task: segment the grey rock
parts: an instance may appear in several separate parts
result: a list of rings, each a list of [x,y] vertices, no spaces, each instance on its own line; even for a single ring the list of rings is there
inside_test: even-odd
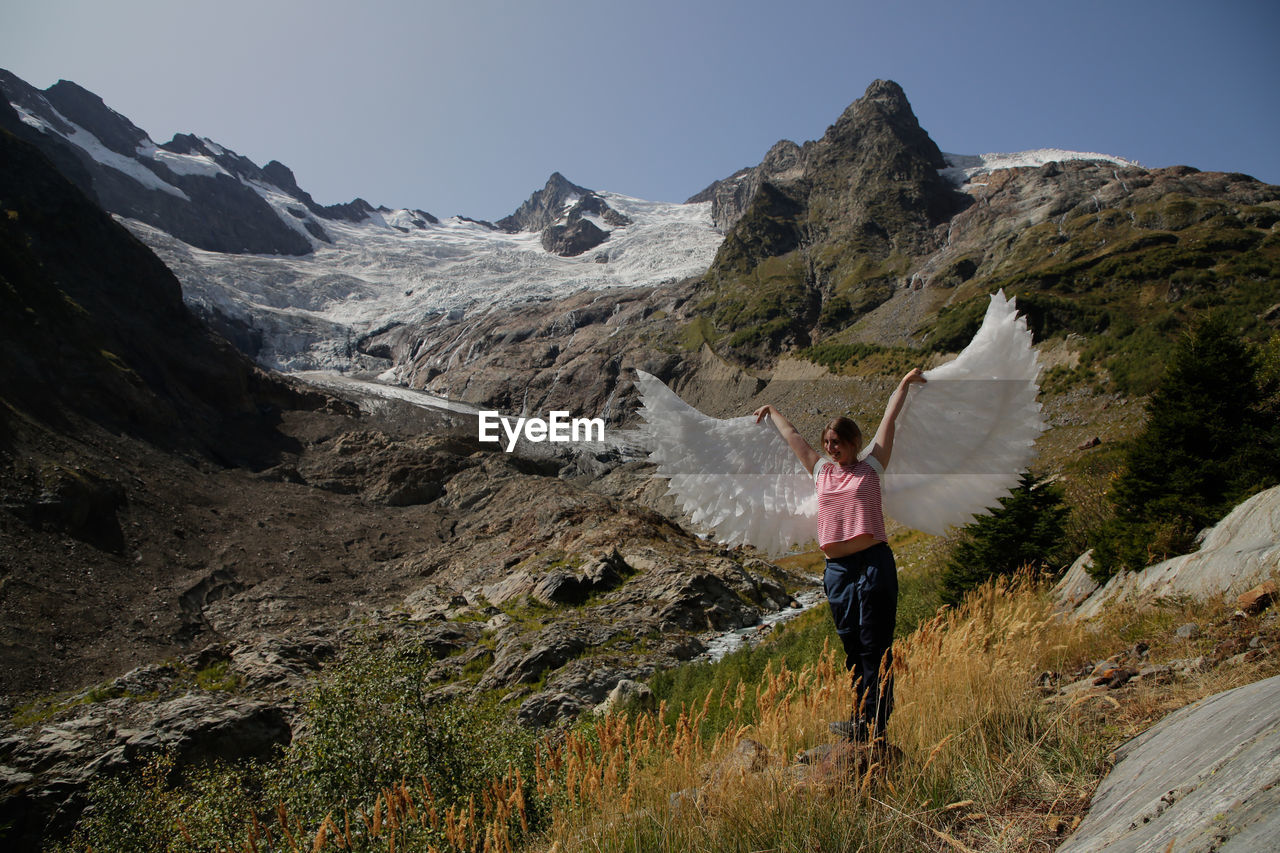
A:
[[[1138,672],[1137,680],[1151,682],[1160,683],[1170,681],[1174,678],[1175,674],[1174,668],[1168,665],[1155,664],[1142,667]]]
[[[564,257],[574,257],[598,246],[608,238],[608,233],[588,220],[580,219],[568,223],[548,226],[542,233],[541,240],[542,245],[548,252]]]
[[[1090,575],[1088,570],[1093,566],[1092,548],[1077,558],[1052,590],[1055,612],[1064,612],[1072,610],[1096,591],[1099,585]]]
[[[597,716],[607,716],[619,713],[632,713],[653,711],[655,707],[655,697],[652,691],[647,685],[628,679],[624,679],[619,681],[606,699],[593,710]]]
[[[593,193],[589,189],[573,184],[558,172],[553,172],[543,189],[534,193],[511,215],[497,221],[494,225],[499,229],[514,233],[520,231],[540,231],[560,219],[570,199],[581,198]]]
[[[1200,656],[1195,658],[1181,659],[1176,659],[1168,661],[1166,665],[1172,669],[1175,673],[1182,675],[1191,675],[1204,672],[1209,669],[1211,664],[1205,656]]]
[[[563,626],[556,625],[532,639],[530,648],[524,650],[517,643],[500,649],[492,665],[479,682],[480,689],[490,689],[524,683],[535,683],[545,671],[558,669],[586,649],[586,643]]]
[[[517,722],[529,727],[546,727],[570,721],[576,718],[587,707],[580,698],[567,693],[558,693],[552,694],[540,693],[524,701],[517,712]]]
[[[1198,624],[1194,623],[1185,623],[1176,629],[1175,634],[1179,639],[1188,640],[1194,640],[1201,636],[1201,630]]]
[[[1058,851],[1065,853],[1219,850],[1229,853],[1272,849],[1280,833],[1280,713],[1280,676],[1263,681],[1221,693],[1174,713],[1118,750],[1118,763],[1098,787],[1086,819]]]
[[[135,702],[119,699],[78,708],[80,716],[43,727],[29,738],[7,738],[4,776],[18,783],[0,788],[0,824],[10,824],[14,838],[30,838],[66,830],[83,806],[83,794],[92,780],[104,774],[130,769],[162,751],[173,754],[179,766],[208,761],[267,757],[279,746],[287,745],[293,736],[286,710],[271,703],[207,693],[191,693],[176,698],[149,702]]]
[[[1188,596],[1203,600],[1218,594],[1238,594],[1267,580],[1280,565],[1280,485],[1255,495],[1240,504],[1218,523],[1207,530],[1200,549],[1193,553],[1172,558],[1138,572],[1118,574],[1086,600],[1074,611],[1078,618],[1091,618],[1098,615],[1112,602],[1125,601],[1136,604],[1164,597]]]

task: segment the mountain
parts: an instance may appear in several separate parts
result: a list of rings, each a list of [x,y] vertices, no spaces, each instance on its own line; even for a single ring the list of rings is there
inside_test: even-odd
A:
[[[1149,392],[1176,335],[1209,307],[1228,312],[1246,337],[1264,341],[1280,324],[1275,295],[1280,189],[1240,174],[1205,173],[1183,166],[1152,170],[1116,156],[1054,149],[975,156],[942,153],[919,126],[899,86],[876,80],[818,141],[776,143],[757,166],[741,170],[692,197],[686,207],[710,206],[711,221],[725,232],[705,270],[662,285],[401,325],[366,339],[396,365],[387,376],[401,383],[496,407],[628,411],[628,384],[614,380],[634,365],[659,375],[722,415],[732,412],[772,375],[790,375],[796,360],[810,363],[798,372],[875,373],[889,365],[912,364],[958,350],[977,329],[989,293],[1003,287],[1028,315],[1040,347],[1054,351],[1047,380],[1054,391],[1082,385],[1134,396]]]
[[[984,294],[1001,287],[1019,298],[1041,340],[1066,340],[1064,382],[1093,376],[1136,394],[1149,389],[1170,336],[1210,303],[1223,305],[1255,339],[1270,329],[1276,189],[1242,175],[1148,168],[1115,156],[1048,149],[1004,155],[946,155],[919,124],[903,91],[892,81],[876,81],[814,142],[778,141],[757,165],[715,182],[683,204],[658,204],[579,186],[556,172],[513,213],[495,223],[375,207],[363,201],[321,208],[277,161],[261,168],[206,139],[182,135],[163,146],[74,84],[60,83],[41,93],[8,74],[0,83],[23,117],[23,131],[150,246],[182,281],[185,299],[199,316],[261,364],[282,369],[357,369],[491,406],[611,406],[622,369],[633,364],[667,365],[668,379],[692,364],[702,343],[736,366],[767,369],[780,357],[797,354],[830,367],[848,363],[852,354],[921,347],[933,353],[955,348],[976,328]],[[127,185],[134,196],[178,204],[215,228],[256,221],[252,212],[228,217],[201,188],[236,184],[271,226],[251,231],[261,236],[287,225],[302,255],[247,254],[187,232],[183,216],[103,200]],[[595,377],[589,388],[574,384],[572,377]]]
[[[360,198],[342,205],[319,206],[285,165],[273,160],[262,168],[209,139],[183,133],[161,146],[95,95],[65,80],[41,92],[8,72],[0,71],[0,89],[23,119],[20,135],[40,148],[110,213],[117,215],[160,255],[182,280],[186,300],[201,318],[261,364],[284,369],[391,367],[359,349],[360,338],[407,319],[442,318],[491,305],[557,297],[579,290],[654,284],[702,272],[721,238],[707,216],[707,207],[653,203],[578,187],[557,172],[513,214],[494,224],[458,216],[442,221],[425,211],[376,208]]]
[[[713,325],[719,348],[751,362],[815,344],[921,345],[938,310],[1004,286],[1036,314],[1038,335],[1069,332],[1092,336],[1111,327],[1116,332],[1134,312],[1153,314],[1124,296],[1106,297],[1103,291],[1151,287],[1177,312],[1190,294],[1183,283],[1169,280],[1182,264],[1171,256],[1186,253],[1185,265],[1239,290],[1226,300],[1255,315],[1264,308],[1255,287],[1224,268],[1219,275],[1207,272],[1245,252],[1261,248],[1263,269],[1271,270],[1264,248],[1278,190],[1241,175],[1200,174],[1189,168],[1150,170],[1119,158],[1052,151],[970,157],[942,154],[918,124],[899,86],[876,80],[820,140],[800,146],[781,141],[758,166],[716,184],[694,198],[711,198],[715,220],[729,230],[695,298]],[[1076,269],[1093,278],[1089,296],[1068,296],[1061,272],[1040,278],[1037,269]],[[1237,230],[1229,246],[1203,233],[1221,224]],[[932,345],[955,346],[965,335],[934,334]],[[1122,256],[1126,267],[1117,280],[1103,283]],[[976,329],[972,305],[966,314],[965,331]],[[1165,216],[1164,207],[1187,210],[1182,216]],[[1068,311],[1060,300],[1090,303]],[[1163,260],[1142,261],[1155,247]]]
[[[2,309],[0,317],[5,332],[0,344],[7,367],[0,379],[0,393],[8,406],[0,413],[9,425],[31,420],[55,426],[83,417],[105,429],[131,434],[176,452],[194,453],[228,464],[249,464],[272,453],[263,441],[272,432],[259,396],[288,396],[286,391],[218,336],[211,334],[184,305],[180,283],[157,257],[67,181],[43,155],[12,133],[21,127],[16,112],[0,102],[0,196],[5,204]]]
[[[45,850],[74,824],[94,781],[131,775],[160,753],[183,768],[215,759],[269,759],[292,739],[309,680],[325,662],[366,636],[427,642],[439,701],[465,702],[470,691],[503,691],[511,701],[510,715],[529,726],[547,725],[596,705],[623,679],[641,678],[704,652],[700,633],[748,626],[785,609],[802,580],[746,555],[700,541],[652,509],[663,500],[617,440],[569,454],[508,452],[476,442],[474,418],[365,396],[344,402],[262,370],[201,323],[183,303],[180,283],[156,256],[21,137],[29,134],[17,112],[0,103],[0,460],[0,837],[6,850]],[[545,616],[484,624],[532,600]]]

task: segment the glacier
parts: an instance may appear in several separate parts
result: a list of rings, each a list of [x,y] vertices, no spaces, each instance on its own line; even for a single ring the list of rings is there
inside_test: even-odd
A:
[[[298,206],[296,199],[272,186],[255,182],[254,189],[315,245],[313,254],[305,256],[225,254],[198,249],[140,221],[120,220],[155,251],[181,281],[188,304],[202,313],[219,313],[263,332],[259,363],[282,371],[373,369],[379,365],[355,350],[355,343],[368,333],[400,323],[448,320],[526,301],[558,298],[580,290],[657,285],[705,273],[724,237],[712,224],[710,202],[690,204],[652,202],[608,192],[598,193],[611,207],[631,219],[631,224],[614,228],[597,219],[594,223],[610,233],[607,241],[581,256],[565,258],[545,251],[537,232],[508,233],[458,216],[411,228],[414,212],[379,209],[359,223],[325,221],[332,245],[315,240],[286,208]]]

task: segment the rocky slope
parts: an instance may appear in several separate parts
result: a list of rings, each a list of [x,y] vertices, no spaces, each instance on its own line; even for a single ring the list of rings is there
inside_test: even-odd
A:
[[[0,346],[9,369],[0,380],[0,632],[0,822],[7,845],[34,849],[73,821],[87,782],[105,773],[126,771],[160,750],[171,751],[180,762],[264,754],[289,738],[307,677],[357,633],[410,636],[430,643],[441,692],[502,691],[519,719],[531,725],[551,723],[599,703],[621,681],[700,654],[705,633],[753,625],[762,614],[791,606],[791,590],[809,583],[756,559],[701,542],[655,511],[657,484],[605,447],[598,459],[510,454],[475,441],[475,421],[461,414],[365,400],[345,402],[265,374],[198,323],[183,305],[177,281],[149,251],[56,172],[48,160],[9,131],[0,131],[0,193],[7,214],[0,221]]]

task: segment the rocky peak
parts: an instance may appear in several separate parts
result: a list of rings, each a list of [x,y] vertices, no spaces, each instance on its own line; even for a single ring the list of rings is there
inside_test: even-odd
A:
[[[262,169],[263,177],[273,185],[287,192],[297,198],[301,199],[305,196],[309,199],[309,195],[298,186],[295,176],[288,167],[276,160],[270,160]]]
[[[117,153],[130,157],[134,156],[139,145],[148,139],[146,133],[134,125],[125,117],[105,105],[102,98],[71,81],[60,80],[44,92],[45,99],[64,117],[91,132],[108,148]]]
[[[7,70],[0,69],[0,91],[6,100],[28,112],[39,116],[63,133],[71,133],[73,128],[54,111],[42,92]]]
[[[161,149],[175,153],[213,156],[213,152],[209,149],[204,140],[192,134],[180,133],[175,135],[169,142],[159,145]]]
[[[689,199],[687,203],[712,201],[712,218],[717,228],[726,232],[736,224],[764,184],[780,185],[794,182],[803,176],[802,148],[791,140],[781,140],[772,147],[758,166],[740,170],[728,178],[718,181]]]
[[[553,172],[543,189],[534,193],[515,213],[498,221],[496,227],[507,232],[538,231],[542,232],[542,244],[548,252],[567,257],[576,256],[598,245],[608,238],[608,232],[584,217],[592,214],[614,228],[631,224],[629,218],[613,209],[595,192],[572,183],[558,172]]]
[[[888,113],[900,113],[913,114],[911,108],[904,91],[899,84],[891,80],[875,79],[866,89],[863,96],[854,106],[862,105],[866,106],[874,104],[882,108]]]
[[[860,226],[870,222],[887,233],[889,243],[896,249],[921,249],[924,232],[964,207],[964,199],[937,171],[947,166],[939,148],[920,126],[900,86],[891,81],[875,80],[861,99],[849,106],[819,142],[806,148],[805,171],[814,177],[815,195],[840,202],[832,212],[837,214],[827,227],[837,233],[842,224]]]
[[[742,355],[753,359],[810,341],[817,325],[846,324],[891,297],[897,278],[882,263],[891,256],[921,256],[940,248],[937,227],[971,202],[938,172],[947,166],[940,150],[920,126],[899,84],[878,79],[837,119],[820,140],[799,146],[785,140],[773,146],[760,165],[710,188],[715,220],[727,236],[708,274],[706,304],[713,306],[713,319],[745,342]],[[763,263],[770,262],[767,273],[758,274]]]
[[[568,203],[571,199],[583,197],[592,191],[572,183],[557,171],[552,174],[543,189],[534,193],[512,214],[498,221],[496,225],[502,230],[514,233],[520,231],[540,231],[562,219]]]

